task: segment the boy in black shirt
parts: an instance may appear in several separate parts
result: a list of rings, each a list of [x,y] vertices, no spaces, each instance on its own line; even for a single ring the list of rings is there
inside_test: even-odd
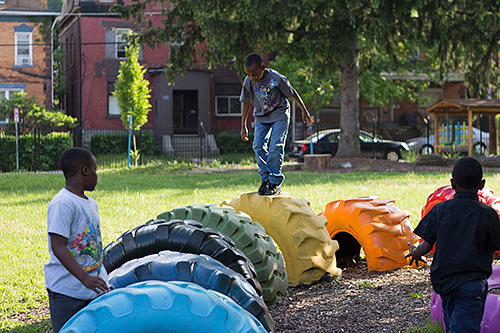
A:
[[[500,222],[497,212],[493,209],[479,202],[477,192],[483,188],[485,183],[481,165],[477,160],[469,157],[459,159],[453,168],[451,184],[455,192],[454,198],[436,205],[420,222],[414,232],[424,240],[417,248],[410,244],[412,250],[407,257],[411,257],[410,267],[414,262],[423,261],[421,257],[430,251],[435,243],[435,253],[431,267],[431,281],[435,292],[441,296],[443,308],[444,320],[448,333],[465,332],[479,332],[486,298],[488,291],[488,278],[492,272],[493,253],[500,248]]]

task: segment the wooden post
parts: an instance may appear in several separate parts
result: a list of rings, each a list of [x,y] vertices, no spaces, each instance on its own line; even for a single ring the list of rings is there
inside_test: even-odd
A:
[[[498,134],[496,120],[495,114],[490,114],[489,117],[489,147],[486,148],[488,148],[490,153],[495,150],[496,154],[498,154]]]
[[[438,113],[435,113],[434,116],[435,137],[435,153],[439,153],[439,147],[438,149],[439,143],[439,117]],[[443,134],[444,136],[444,133]]]

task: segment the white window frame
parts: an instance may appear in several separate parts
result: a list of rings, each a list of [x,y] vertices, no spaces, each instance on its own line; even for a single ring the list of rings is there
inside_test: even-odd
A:
[[[15,65],[18,66],[32,66],[33,62],[33,57],[32,40],[33,36],[32,32],[15,32]],[[20,35],[24,35],[24,34],[28,35],[28,56],[23,55],[19,55],[19,39]],[[27,62],[22,62],[24,61],[20,59],[27,59]]]
[[[220,96],[216,96],[216,116],[231,117],[241,117],[242,113],[242,106],[243,104],[239,102],[239,96],[221,95]],[[219,103],[219,98],[227,98],[228,104],[228,113],[227,114],[218,112],[219,108],[218,109]],[[231,104],[231,100],[235,99],[240,103],[239,113],[231,113],[231,109],[230,108]]]
[[[108,116],[121,116],[120,110],[118,106],[118,102],[116,97],[114,95],[110,94],[108,96]]]
[[[5,4],[5,0],[0,0],[0,4]]]
[[[115,31],[115,39],[116,43],[115,52],[115,58],[118,59],[125,59],[125,48],[128,44],[122,40],[122,35],[129,33],[132,29],[117,28]],[[123,45],[123,57],[120,57],[119,54],[122,50],[118,48],[122,45]]]

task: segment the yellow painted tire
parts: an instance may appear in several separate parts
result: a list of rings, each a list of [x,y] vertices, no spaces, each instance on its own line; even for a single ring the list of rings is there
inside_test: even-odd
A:
[[[382,200],[377,197],[359,197],[357,198],[336,200],[326,205],[325,212],[321,214],[328,220],[327,226],[331,239],[338,240],[341,251],[337,252],[337,258],[339,262],[344,256],[359,257],[359,251],[361,246],[365,254],[369,271],[388,271],[407,266],[410,260],[404,257],[410,252],[407,242],[417,245],[419,237],[413,233],[413,228],[409,220],[410,212],[396,208],[393,199]]]
[[[305,199],[293,198],[284,192],[276,196],[262,196],[253,191],[226,201],[221,204],[231,206],[237,211],[241,211],[249,215],[255,221],[261,224],[278,245],[285,259],[286,269],[288,276],[288,286],[296,286],[302,284],[311,284],[325,278],[336,278],[341,276],[341,270],[336,267],[335,252],[338,248],[338,243],[331,240],[325,227],[327,220],[322,216],[318,216],[310,207],[310,203]]]

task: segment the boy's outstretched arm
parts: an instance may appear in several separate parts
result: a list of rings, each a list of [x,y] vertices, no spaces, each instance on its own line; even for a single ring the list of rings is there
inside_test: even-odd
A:
[[[250,101],[248,101],[243,103],[242,113],[241,124],[241,130],[240,132],[242,140],[247,141],[248,141],[248,135],[247,120],[250,108]]]
[[[411,250],[409,254],[404,257],[406,258],[411,257],[409,266],[411,267],[414,261],[415,261],[417,268],[418,266],[418,262],[421,261],[426,264],[426,261],[421,258],[422,256],[426,254],[432,249],[432,245],[431,245],[424,240],[418,247],[415,247],[411,242],[406,243],[410,246]]]
[[[50,233],[51,244],[52,250],[54,254],[68,271],[74,276],[86,287],[92,290],[98,294],[104,293],[110,291],[105,281],[97,276],[92,276],[87,273],[78,263],[70,252],[67,247],[68,239],[58,234]],[[104,267],[100,268],[104,270]]]
[[[302,111],[301,115],[302,115],[303,122],[307,124],[307,125],[311,125],[312,121],[312,119],[309,112],[307,108],[303,102],[300,96],[294,89],[294,91],[292,97],[296,102],[298,104]]]

